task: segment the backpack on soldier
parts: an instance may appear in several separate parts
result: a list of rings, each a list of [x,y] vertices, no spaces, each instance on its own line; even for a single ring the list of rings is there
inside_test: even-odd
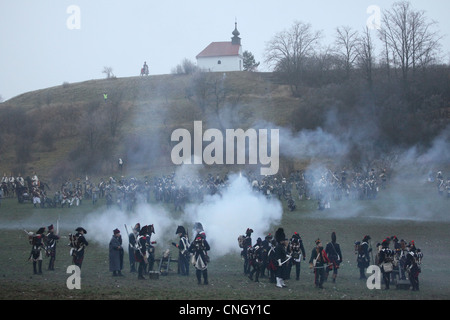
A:
[[[238,240],[239,249],[240,248],[244,248],[244,245],[245,235],[240,235],[237,240]]]

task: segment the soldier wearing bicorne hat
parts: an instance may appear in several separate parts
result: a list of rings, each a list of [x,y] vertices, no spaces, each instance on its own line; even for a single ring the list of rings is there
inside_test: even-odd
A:
[[[54,227],[53,224],[49,226],[48,227],[48,233],[46,237],[47,243],[47,254],[50,258],[48,268],[48,270],[53,271],[54,269],[54,265],[56,258],[56,244],[60,237],[59,235],[55,233]]]

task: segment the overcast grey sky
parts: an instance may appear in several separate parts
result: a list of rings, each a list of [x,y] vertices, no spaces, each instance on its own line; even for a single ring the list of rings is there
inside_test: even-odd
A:
[[[314,29],[324,31],[323,44],[332,43],[336,27],[346,25],[361,31],[372,14],[366,10],[373,4],[382,10],[390,8],[393,2],[388,0],[330,0],[314,1],[292,0],[227,0],[223,1],[209,0],[89,0],[0,0],[0,95],[6,100],[25,92],[60,85],[64,82],[74,83],[87,80],[104,78],[103,66],[110,66],[117,77],[137,76],[144,61],[149,64],[151,75],[168,73],[185,58],[195,61],[195,56],[212,41],[230,41],[236,18],[241,36],[243,49],[253,53],[257,61],[263,62],[265,45],[276,33],[289,28],[296,20],[311,24]],[[447,63],[450,50],[450,0],[411,0],[414,10],[425,10],[427,17],[438,22],[441,33],[444,37],[442,44]],[[266,65],[261,64],[260,71],[269,71]],[[73,11],[71,6],[80,11]]]

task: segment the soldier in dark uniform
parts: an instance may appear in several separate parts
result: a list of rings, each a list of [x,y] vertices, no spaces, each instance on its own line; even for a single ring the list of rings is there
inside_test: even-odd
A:
[[[189,248],[190,245],[189,240],[185,228],[182,226],[178,226],[176,232],[176,233],[180,238],[179,243],[177,244],[173,242],[172,245],[173,245],[179,249],[178,262],[178,273],[184,276],[188,276],[189,274],[189,255],[190,257]]]
[[[248,258],[248,254],[247,252],[248,248],[252,247],[252,242],[251,235],[253,232],[254,231],[250,228],[247,228],[245,235],[245,237],[243,243],[243,249],[241,253],[241,254],[244,259],[244,274],[249,274],[250,270],[250,264]]]
[[[292,256],[291,263],[289,266],[289,269],[288,274],[290,274],[291,267],[295,264],[296,274],[296,280],[299,280],[301,267],[301,260],[305,260],[306,259],[306,255],[304,247],[302,240],[300,236],[296,231],[293,236],[291,238],[288,247],[288,251],[291,256]]]
[[[249,273],[249,277],[253,282],[253,275],[255,275],[255,282],[259,282],[259,278],[262,270],[263,264],[263,252],[262,239],[258,238],[256,243],[251,249],[252,254],[250,262],[252,269]]]
[[[48,268],[48,270],[53,271],[54,271],[54,265],[56,257],[56,244],[60,237],[59,235],[55,234],[54,227],[55,226],[51,225],[49,226],[48,227],[48,233],[46,237],[47,253],[48,254],[50,258]]]
[[[45,252],[44,241],[44,237],[45,227],[41,227],[35,234],[31,233],[29,233],[29,243],[31,244],[32,248],[30,254],[29,261],[31,258],[33,265],[33,273],[36,274],[42,274],[42,257],[43,259],[42,253],[43,249]]]
[[[276,283],[276,275],[277,263],[275,257],[275,250],[277,243],[276,239],[272,239],[269,244],[269,248],[268,252],[267,257],[268,262],[267,267],[269,275],[270,283]]]
[[[155,249],[154,244],[156,244],[156,241],[152,241],[151,238],[152,234],[156,233],[155,232],[154,226],[153,224],[148,226],[146,239],[147,243],[147,261],[148,259],[147,265],[148,269],[147,272],[153,271],[154,264],[155,260]]]
[[[274,258],[276,265],[275,275],[276,279],[276,286],[281,288],[286,286],[285,281],[287,271],[286,270],[287,263],[290,259],[286,252],[288,239],[287,241],[283,228],[278,228],[275,234],[276,245],[274,251]]]
[[[135,256],[136,244],[136,239],[139,233],[140,229],[140,225],[138,222],[134,227],[132,231],[129,235],[128,237],[129,243],[128,251],[130,267],[130,272],[132,273],[137,272],[136,267],[136,260]]]
[[[262,267],[260,273],[260,277],[263,278],[265,277],[265,270],[268,269],[268,265],[269,261],[268,256],[269,250],[270,252],[272,238],[273,238],[271,234],[268,234],[262,242],[262,246],[263,250],[262,251]]]
[[[419,291],[419,274],[422,272],[420,267],[423,256],[423,254],[420,249],[416,248],[414,241],[411,241],[408,246],[409,247],[409,251],[406,257],[405,267],[408,272],[411,285],[413,291]]]
[[[121,272],[123,268],[123,258],[124,252],[122,244],[122,238],[120,232],[120,230],[116,228],[113,232],[113,235],[109,243],[109,271],[113,272],[113,276],[124,276]]]
[[[315,276],[314,280],[315,286],[322,289],[323,287],[323,283],[325,279],[325,269],[330,265],[330,261],[323,247],[320,239],[315,240],[316,247],[312,251],[311,256],[309,262],[311,270],[313,267]]]
[[[84,228],[80,227],[79,227],[74,231],[77,231],[76,235],[70,236],[71,243],[68,245],[72,247],[71,251],[72,253],[72,260],[73,264],[77,266],[81,269],[84,258],[85,249],[88,245],[88,243],[84,235],[88,233],[87,232]]]
[[[331,238],[331,242],[329,242],[326,246],[325,251],[332,265],[333,273],[333,284],[336,280],[339,267],[342,262],[342,255],[341,251],[340,246],[336,241],[336,233],[332,231]],[[332,270],[329,268],[327,268],[326,273],[326,278],[328,278],[329,272]]]
[[[381,246],[382,247],[379,253],[379,258],[378,262],[381,268],[381,269],[386,290],[390,288],[391,272],[392,274],[393,268],[393,261],[395,252],[389,248],[390,240],[390,238],[387,238],[382,241]]]
[[[138,269],[138,279],[145,279],[144,274],[148,262],[147,255],[147,236],[148,226],[144,226],[140,229],[138,237],[136,239],[136,250],[134,251],[135,257],[135,261],[139,264]]]
[[[355,252],[357,255],[357,267],[359,268],[360,272],[360,279],[366,280],[365,270],[370,264],[370,258],[369,254],[372,250],[369,246],[368,241],[372,238],[368,235],[366,235],[361,242],[357,241],[356,243],[355,241]]]
[[[193,266],[195,267],[198,284],[201,284],[201,279],[203,275],[204,285],[208,284],[208,272],[207,268],[209,261],[209,257],[207,253],[210,249],[210,247],[206,239],[204,232],[197,234],[194,241],[190,244],[189,250],[193,255]]]

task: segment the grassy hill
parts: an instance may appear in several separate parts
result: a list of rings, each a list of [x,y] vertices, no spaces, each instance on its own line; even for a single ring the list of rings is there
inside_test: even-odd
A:
[[[106,174],[115,171],[118,157],[124,158],[130,173],[145,173],[151,170],[173,170],[170,158],[170,135],[175,128],[192,129],[194,120],[201,120],[210,128],[247,128],[258,121],[263,120],[284,126],[289,124],[298,99],[292,98],[287,87],[275,81],[271,73],[230,72],[225,74],[215,73],[188,75],[164,75],[94,80],[58,86],[22,94],[0,105],[1,118],[10,128],[5,128],[8,134],[4,135],[0,164],[0,172],[30,175],[36,170],[44,180],[53,179],[61,174],[77,176],[88,174]]]
[[[320,149],[322,142],[328,143],[327,148],[336,149],[339,142],[348,143],[345,164],[358,165],[364,162],[366,166],[387,154],[395,154],[417,145],[425,150],[431,146],[433,141],[448,125],[448,118],[436,112],[447,107],[448,88],[443,80],[448,74],[447,68],[430,69],[412,83],[408,91],[404,91],[399,83],[385,77],[381,71],[370,89],[360,77],[340,81],[330,77],[322,84],[305,84],[295,98],[288,86],[272,73],[244,72],[210,73],[197,72],[189,75],[162,75],[94,80],[77,83],[65,83],[58,86],[26,93],[0,104],[0,173],[30,175],[36,170],[41,180],[57,183],[68,178],[118,175],[117,161],[120,156],[125,160],[125,175],[158,175],[175,170],[169,154],[176,143],[170,140],[174,129],[183,128],[193,132],[193,122],[199,120],[203,122],[203,130],[214,128],[221,130],[276,126],[291,130],[295,136],[282,137],[297,154],[304,153],[298,143],[288,139],[305,138],[302,133],[319,129],[329,136],[305,142],[307,146]],[[285,176],[293,169],[302,169],[313,157],[295,157],[285,154],[280,159],[280,173]],[[250,167],[224,165],[206,168],[210,170],[248,169]],[[323,157],[319,160],[337,161],[335,157]]]

